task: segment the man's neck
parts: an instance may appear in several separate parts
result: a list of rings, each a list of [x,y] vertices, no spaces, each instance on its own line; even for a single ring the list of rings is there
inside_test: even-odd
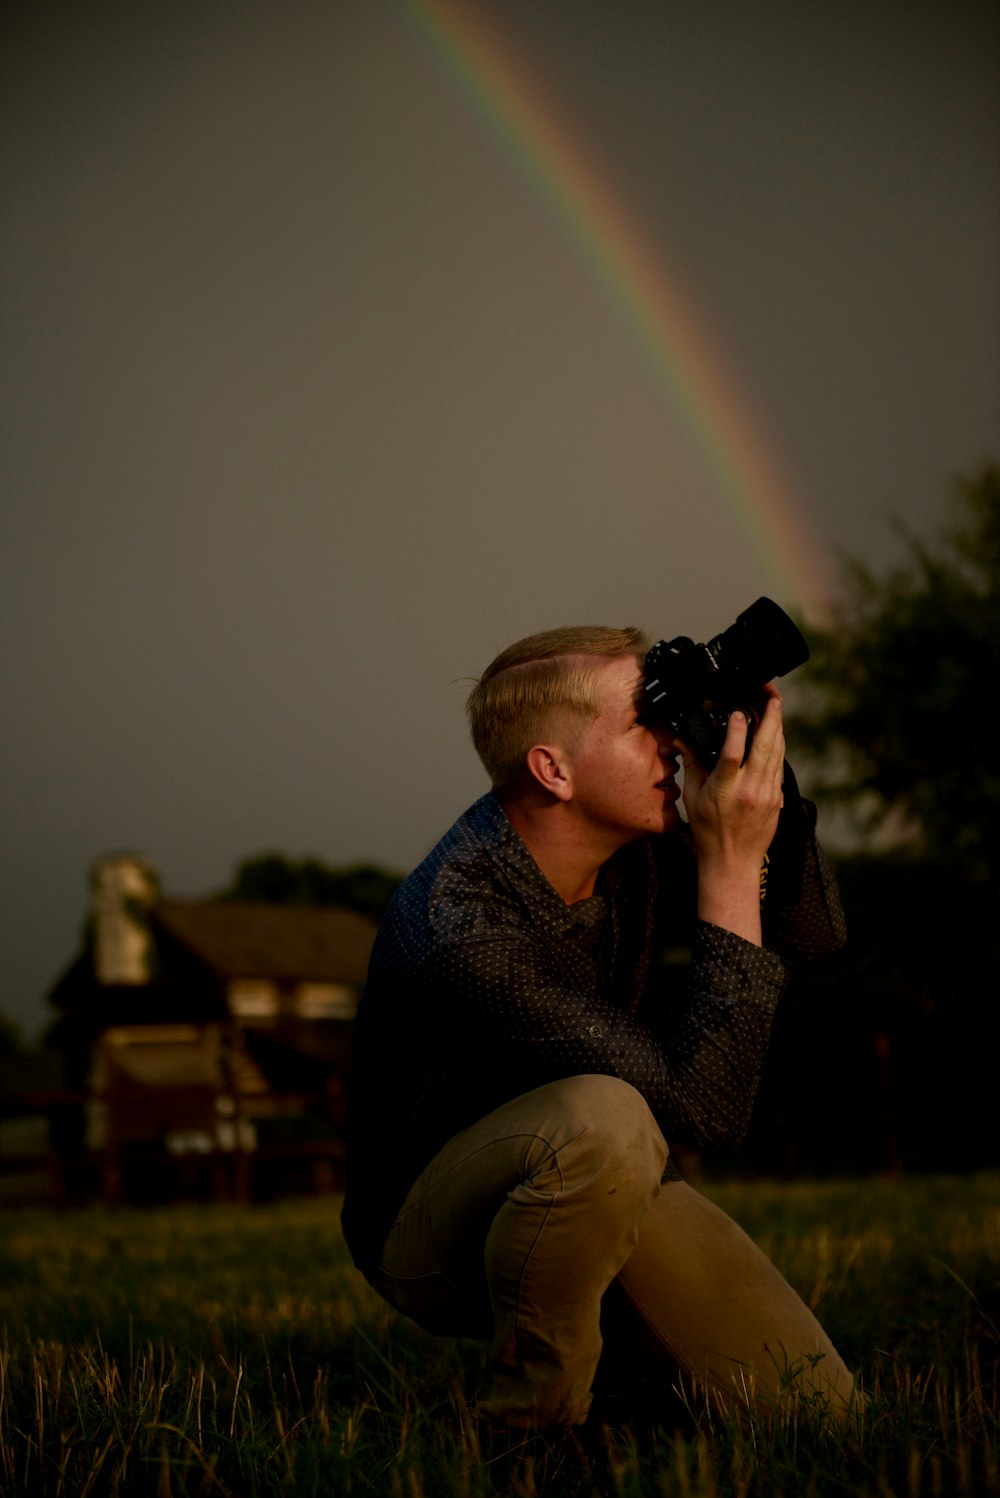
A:
[[[500,799],[503,810],[545,877],[566,904],[571,905],[588,898],[594,893],[598,875],[603,865],[617,850],[617,846],[599,844],[592,831],[586,835],[564,804],[538,806],[529,801]]]

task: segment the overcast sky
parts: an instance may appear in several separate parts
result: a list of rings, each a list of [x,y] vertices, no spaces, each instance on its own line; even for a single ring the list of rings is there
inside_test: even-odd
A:
[[[941,523],[952,476],[1000,454],[1000,29],[994,4],[687,0],[500,0],[460,6],[375,0],[217,0],[59,5],[13,0],[2,21],[2,366],[3,876],[0,1007],[33,1034],[45,1016],[41,997],[77,949],[92,858],[121,846],[148,854],[175,896],[218,890],[241,858],[267,850],[409,869],[486,784],[465,737],[463,682],[517,635],[563,622],[641,623],[657,634],[714,634],[762,592],[807,615],[842,549],[880,566],[898,554],[893,511],[927,534]],[[651,348],[589,251],[601,244],[601,222],[545,175],[544,119],[559,127],[695,330],[687,348],[646,302]],[[768,484],[726,475],[717,458],[738,431],[751,432],[771,465],[810,560],[798,568],[767,510]],[[691,350],[710,349],[727,396],[695,377]]]

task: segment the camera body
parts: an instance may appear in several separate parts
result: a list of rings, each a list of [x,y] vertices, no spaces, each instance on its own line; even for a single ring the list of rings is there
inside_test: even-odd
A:
[[[706,643],[698,644],[684,636],[655,644],[646,655],[643,719],[649,725],[665,724],[678,735],[709,771],[715,766],[724,741],[729,715],[735,708],[743,711],[748,719],[747,748],[768,700],[763,685],[806,662],[810,651],[796,625],[780,607],[764,596],[739,615],[734,624]]]

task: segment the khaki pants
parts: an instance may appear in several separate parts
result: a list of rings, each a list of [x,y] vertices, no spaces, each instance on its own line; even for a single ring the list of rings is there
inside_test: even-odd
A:
[[[480,1408],[489,1420],[514,1426],[579,1424],[587,1417],[601,1347],[601,1299],[615,1280],[614,1313],[631,1321],[636,1340],[655,1349],[668,1377],[679,1371],[742,1401],[820,1395],[842,1412],[852,1397],[852,1377],[813,1315],[765,1256],[732,1220],[682,1181],[661,1182],[668,1148],[645,1102],[635,1088],[615,1078],[589,1074],[549,1084],[514,1099],[451,1139],[416,1181],[391,1231],[372,1283],[391,1304],[432,1333],[489,1339],[489,1386]]]

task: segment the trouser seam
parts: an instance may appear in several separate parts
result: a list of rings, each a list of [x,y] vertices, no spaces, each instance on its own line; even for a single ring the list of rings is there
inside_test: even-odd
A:
[[[618,1282],[620,1289],[642,1322],[654,1332],[657,1339],[667,1350],[679,1369],[691,1376],[699,1376],[686,1357],[681,1354],[661,1323],[658,1318],[648,1312],[639,1298],[629,1290],[619,1277]]]
[[[560,1191],[564,1189],[564,1176],[559,1156],[560,1152],[578,1141],[586,1131],[581,1130],[558,1145],[554,1144],[548,1137],[532,1130],[517,1130],[494,1138],[447,1166],[440,1176],[436,1177],[434,1184],[435,1191],[442,1187],[455,1172],[466,1168],[478,1157],[488,1153],[498,1146],[521,1138],[541,1141],[550,1152],[556,1163],[560,1178]],[[413,1211],[419,1209],[419,1203],[414,1203],[400,1212],[393,1222],[393,1228]],[[558,1192],[548,1194],[554,1197]],[[519,1184],[527,1184],[523,1179]],[[504,1199],[509,1199],[509,1191]]]

